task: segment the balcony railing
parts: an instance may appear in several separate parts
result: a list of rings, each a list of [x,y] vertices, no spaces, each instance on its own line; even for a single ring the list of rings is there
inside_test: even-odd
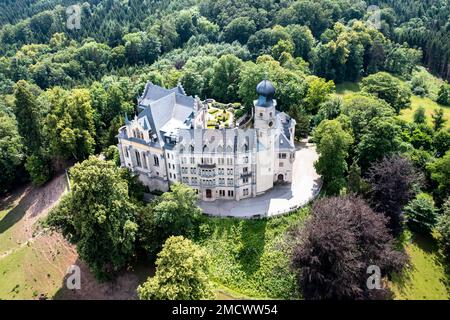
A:
[[[240,175],[242,179],[243,178],[251,178],[252,177],[252,173],[250,172],[246,172],[248,173],[243,173]]]
[[[216,175],[216,173],[210,173],[200,172],[200,176],[206,178],[214,178]]]

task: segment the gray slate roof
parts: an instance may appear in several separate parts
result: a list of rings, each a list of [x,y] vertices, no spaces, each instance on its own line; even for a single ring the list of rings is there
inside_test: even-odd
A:
[[[140,99],[139,105],[142,110],[138,116],[139,119],[146,117],[150,125],[152,132],[157,134],[160,145],[164,145],[164,141],[163,136],[166,134],[173,134],[178,128],[189,127],[185,124],[189,118],[193,116],[195,101],[193,97],[185,95],[184,90],[180,85],[172,89],[165,89],[148,82],[143,95]]]

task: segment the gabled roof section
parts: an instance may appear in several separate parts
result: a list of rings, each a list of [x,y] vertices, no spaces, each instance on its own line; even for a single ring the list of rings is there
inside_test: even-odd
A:
[[[278,146],[279,150],[290,150],[294,149],[294,147],[291,143],[289,139],[288,140],[284,133],[281,133],[278,137]]]
[[[139,100],[139,106],[142,110],[138,117],[140,119],[146,117],[150,125],[150,129],[157,134],[160,144],[163,145],[164,141],[163,136],[166,134],[173,134],[176,130],[189,127],[187,119],[193,116],[194,112],[195,99],[193,97],[185,95],[183,87],[180,85],[172,89],[165,89],[149,82],[146,86],[144,93]]]
[[[146,85],[143,95],[138,99],[139,103],[139,108],[143,109],[148,106],[152,103],[170,94],[174,93],[178,96],[182,96],[194,99],[191,97],[187,97],[184,89],[180,83],[178,86],[171,89],[166,89],[157,85],[155,85],[149,81]]]

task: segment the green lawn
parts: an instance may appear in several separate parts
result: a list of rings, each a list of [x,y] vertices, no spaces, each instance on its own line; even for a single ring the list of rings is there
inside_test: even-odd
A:
[[[402,300],[446,300],[450,299],[450,294],[449,289],[446,285],[450,276],[446,271],[442,256],[438,249],[435,239],[422,237],[423,236],[413,235],[405,247],[410,259],[409,267],[401,278],[394,276],[394,281],[391,287],[395,295],[395,299]]]
[[[219,286],[226,288],[217,295],[222,299],[226,296],[239,297],[291,299],[300,297],[296,291],[295,278],[289,267],[289,259],[285,244],[285,235],[288,228],[303,221],[307,214],[309,209],[303,209],[298,212],[285,216],[276,218],[259,220],[247,220],[211,218],[206,219],[200,229],[200,236],[197,241],[208,251],[211,257],[211,279]]]
[[[409,121],[413,121],[413,116],[415,111],[421,106],[425,108],[427,118],[427,122],[432,126],[432,118],[431,116],[435,110],[441,107],[444,109],[444,118],[448,121],[444,124],[448,128],[450,128],[450,107],[443,106],[439,104],[427,97],[419,97],[413,95],[411,99],[411,108],[402,110],[399,117],[404,120]]]
[[[446,128],[450,128],[450,107],[443,106],[435,102],[436,96],[442,82],[443,81],[435,77],[422,67],[418,67],[414,74],[419,74],[424,77],[429,85],[429,97],[421,97],[412,95],[411,100],[411,108],[401,110],[399,117],[400,118],[406,121],[413,121],[413,117],[414,113],[420,106],[424,107],[426,111],[427,121],[432,126],[432,113],[441,106],[444,110],[444,118],[448,121],[444,124]],[[343,97],[349,94],[355,93],[360,91],[359,83],[345,82],[336,85],[336,95]],[[398,80],[405,81],[400,79]]]

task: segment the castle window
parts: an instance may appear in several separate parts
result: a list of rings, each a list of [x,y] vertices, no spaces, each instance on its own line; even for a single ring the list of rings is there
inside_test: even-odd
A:
[[[154,158],[154,164],[155,166],[159,166],[159,159],[157,155],[155,155]]]
[[[194,151],[194,146],[190,145],[190,153],[193,153]]]
[[[258,115],[261,117],[263,117],[263,113],[262,112]]]
[[[143,163],[144,169],[148,169],[147,162],[146,154],[144,152],[143,155]]]
[[[228,197],[233,197],[234,195],[234,191],[232,190],[228,190]]]
[[[248,177],[244,177],[243,179],[243,183],[248,183]]]
[[[208,149],[207,145],[204,145],[203,148],[203,152],[209,152],[209,147]]]
[[[137,151],[135,151],[136,160],[137,162],[137,166],[140,167],[142,166],[141,161],[140,153]]]
[[[249,190],[246,188],[247,189],[243,189],[243,194],[244,196],[248,196],[249,194]]]

